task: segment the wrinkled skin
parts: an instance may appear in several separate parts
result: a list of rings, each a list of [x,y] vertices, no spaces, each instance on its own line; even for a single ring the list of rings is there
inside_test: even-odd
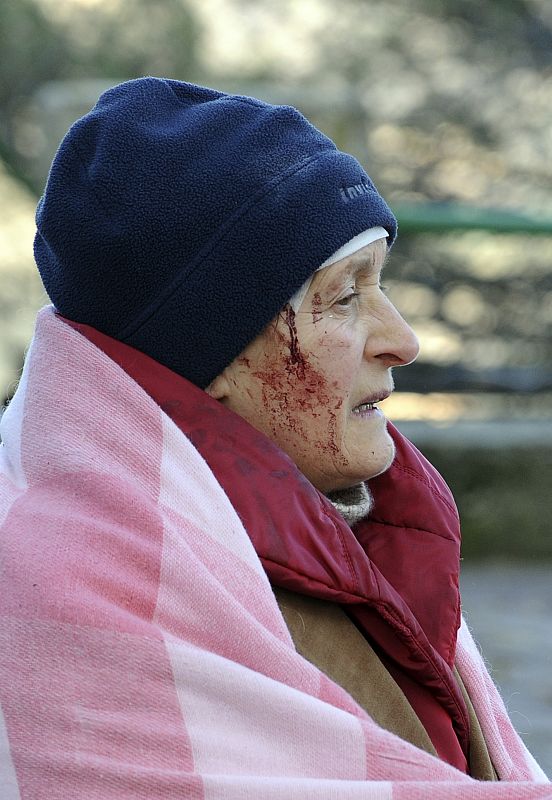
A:
[[[413,332],[383,292],[380,279],[386,253],[385,240],[379,240],[315,274],[297,315],[287,305],[277,317],[206,390],[277,443],[293,460],[309,480],[320,490],[326,492],[354,485],[380,473],[390,466],[394,453],[392,440],[387,431],[385,418],[379,409],[358,408],[364,403],[386,397],[393,388],[391,368],[411,363],[418,354],[418,342]]]

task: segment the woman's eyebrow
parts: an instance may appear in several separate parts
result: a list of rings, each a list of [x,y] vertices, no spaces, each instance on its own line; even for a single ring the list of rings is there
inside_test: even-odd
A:
[[[326,292],[338,290],[342,285],[354,279],[359,271],[351,264],[346,265],[348,266],[342,268],[337,274],[329,275],[322,272],[320,274],[320,279],[316,288],[320,288],[322,291]]]
[[[361,272],[370,272],[383,270],[387,262],[389,253],[387,252],[380,267],[378,262],[372,257],[360,257],[355,261],[348,265],[348,277],[356,277]]]

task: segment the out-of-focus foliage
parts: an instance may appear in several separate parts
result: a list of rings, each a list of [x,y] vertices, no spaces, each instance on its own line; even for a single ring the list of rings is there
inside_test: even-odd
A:
[[[552,217],[551,173],[552,169],[552,5],[546,0],[501,0],[500,4],[468,0],[325,0],[24,0],[0,2],[0,66],[4,79],[0,84],[0,157],[16,179],[40,193],[48,162],[64,129],[91,104],[103,85],[142,74],[159,74],[257,94],[282,102],[292,101],[364,164],[392,206],[405,202],[452,202],[515,210]],[[394,250],[387,276],[392,298],[415,325],[423,344],[419,367],[398,372],[399,385],[420,391],[471,386],[526,391],[552,387],[552,238],[464,233],[456,235],[401,236]],[[0,311],[4,320],[14,304],[8,268],[4,269]],[[29,243],[28,281],[34,281]]]
[[[552,141],[547,123],[552,96],[552,9],[546,1],[505,0],[499,3],[440,0],[344,0],[337,5],[329,0],[260,0],[254,4],[243,0],[204,0],[204,16],[221,6],[229,6],[233,46],[229,54],[224,46],[224,20],[212,25],[209,71],[223,80],[232,72],[251,78],[264,78],[294,84],[354,88],[368,114],[367,153],[376,156],[369,166],[392,200],[425,198],[474,202],[550,210],[550,156]]]
[[[0,222],[0,382],[0,407],[5,396],[13,393],[33,326],[36,309],[47,302],[32,257],[32,243],[34,231],[34,199],[26,189],[10,178],[0,165],[0,207],[2,211]]]
[[[73,109],[52,107],[49,119],[37,99],[41,87],[52,82],[95,80],[101,85],[143,74],[193,76],[199,39],[199,22],[193,10],[178,0],[113,0],[109,2],[66,2],[62,0],[6,0],[0,3],[0,193],[3,212],[0,222],[0,403],[12,393],[31,332],[36,309],[46,301],[32,257],[33,217],[36,200],[43,187],[48,163],[59,140],[70,123],[88,109],[79,101]]]
[[[30,0],[19,0],[19,2],[0,2],[0,73],[2,77],[0,84],[0,156],[18,179],[32,187],[27,156],[32,157],[32,142],[27,141],[25,122],[29,101],[42,77],[58,78],[62,73],[67,50],[63,35],[47,21],[38,7]]]
[[[322,94],[317,121],[345,148],[355,151],[392,205],[408,202],[463,203],[552,217],[552,130],[549,123],[552,104],[552,5],[544,0],[508,0],[498,3],[440,0],[344,0],[337,6],[329,0],[305,2],[260,0],[252,11],[247,0],[230,3],[234,45],[230,52],[225,49],[221,26],[216,26],[210,41],[211,69],[221,81],[232,71],[250,79],[265,78]],[[400,236],[388,269],[391,297],[415,325],[423,346],[418,366],[397,373],[400,386],[424,392],[435,388],[458,390],[470,383],[474,387],[528,391],[552,389],[552,238],[467,233],[442,236]],[[221,5],[220,0],[204,0],[205,13]],[[246,43],[255,42],[256,61]],[[312,103],[309,99],[304,110],[312,116]],[[282,34],[286,30],[288,48],[284,48]]]
[[[0,153],[17,178],[26,182],[37,192],[41,192],[44,176],[36,177],[33,161],[51,142],[45,143],[33,98],[38,88],[48,81],[99,79],[111,82],[144,74],[190,75],[194,69],[199,35],[197,17],[189,7],[178,0],[113,0],[109,2],[67,2],[63,0],[7,0],[0,4]]]
[[[474,388],[526,392],[552,390],[552,241],[520,236],[513,237],[495,236],[478,232],[454,235],[409,237],[399,241],[391,265],[390,295],[417,331],[423,345],[420,361],[413,376],[417,380],[408,384],[410,369],[397,375],[402,384],[418,391],[431,391],[432,387],[444,391],[465,390],[467,380]]]
[[[552,473],[552,453],[549,440],[541,446],[527,445],[520,441],[509,448],[478,447],[474,450],[468,445],[445,448],[436,444],[424,444],[423,452],[446,478],[454,493],[462,521],[462,553],[468,559],[502,557],[550,562],[552,558],[552,541],[550,535],[550,477]]]

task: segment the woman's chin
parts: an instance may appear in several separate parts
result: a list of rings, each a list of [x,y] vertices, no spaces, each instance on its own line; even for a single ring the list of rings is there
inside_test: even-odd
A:
[[[357,457],[358,468],[356,472],[361,480],[368,480],[386,471],[391,465],[395,456],[395,447],[394,442],[387,429],[385,417],[380,428],[371,432],[365,432],[364,436],[358,438],[354,444]],[[353,458],[351,457],[351,467],[353,467]]]
[[[357,440],[354,447],[349,449],[343,456],[339,463],[334,462],[331,468],[325,470],[322,479],[318,473],[314,479],[311,475],[310,479],[318,489],[324,492],[341,490],[357,485],[385,472],[393,462],[395,454],[395,448],[393,440],[385,428],[378,436],[363,446]]]

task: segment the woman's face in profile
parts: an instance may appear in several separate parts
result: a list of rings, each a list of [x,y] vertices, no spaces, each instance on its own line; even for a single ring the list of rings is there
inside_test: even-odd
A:
[[[297,314],[287,305],[278,316],[209,387],[208,391],[279,445],[318,489],[328,491],[351,486],[378,474],[390,466],[394,453],[392,440],[387,431],[385,418],[376,405],[394,389],[390,368],[412,362],[418,354],[418,342],[413,332],[382,291],[380,279],[386,252],[385,240],[379,240],[314,275],[307,293]]]

